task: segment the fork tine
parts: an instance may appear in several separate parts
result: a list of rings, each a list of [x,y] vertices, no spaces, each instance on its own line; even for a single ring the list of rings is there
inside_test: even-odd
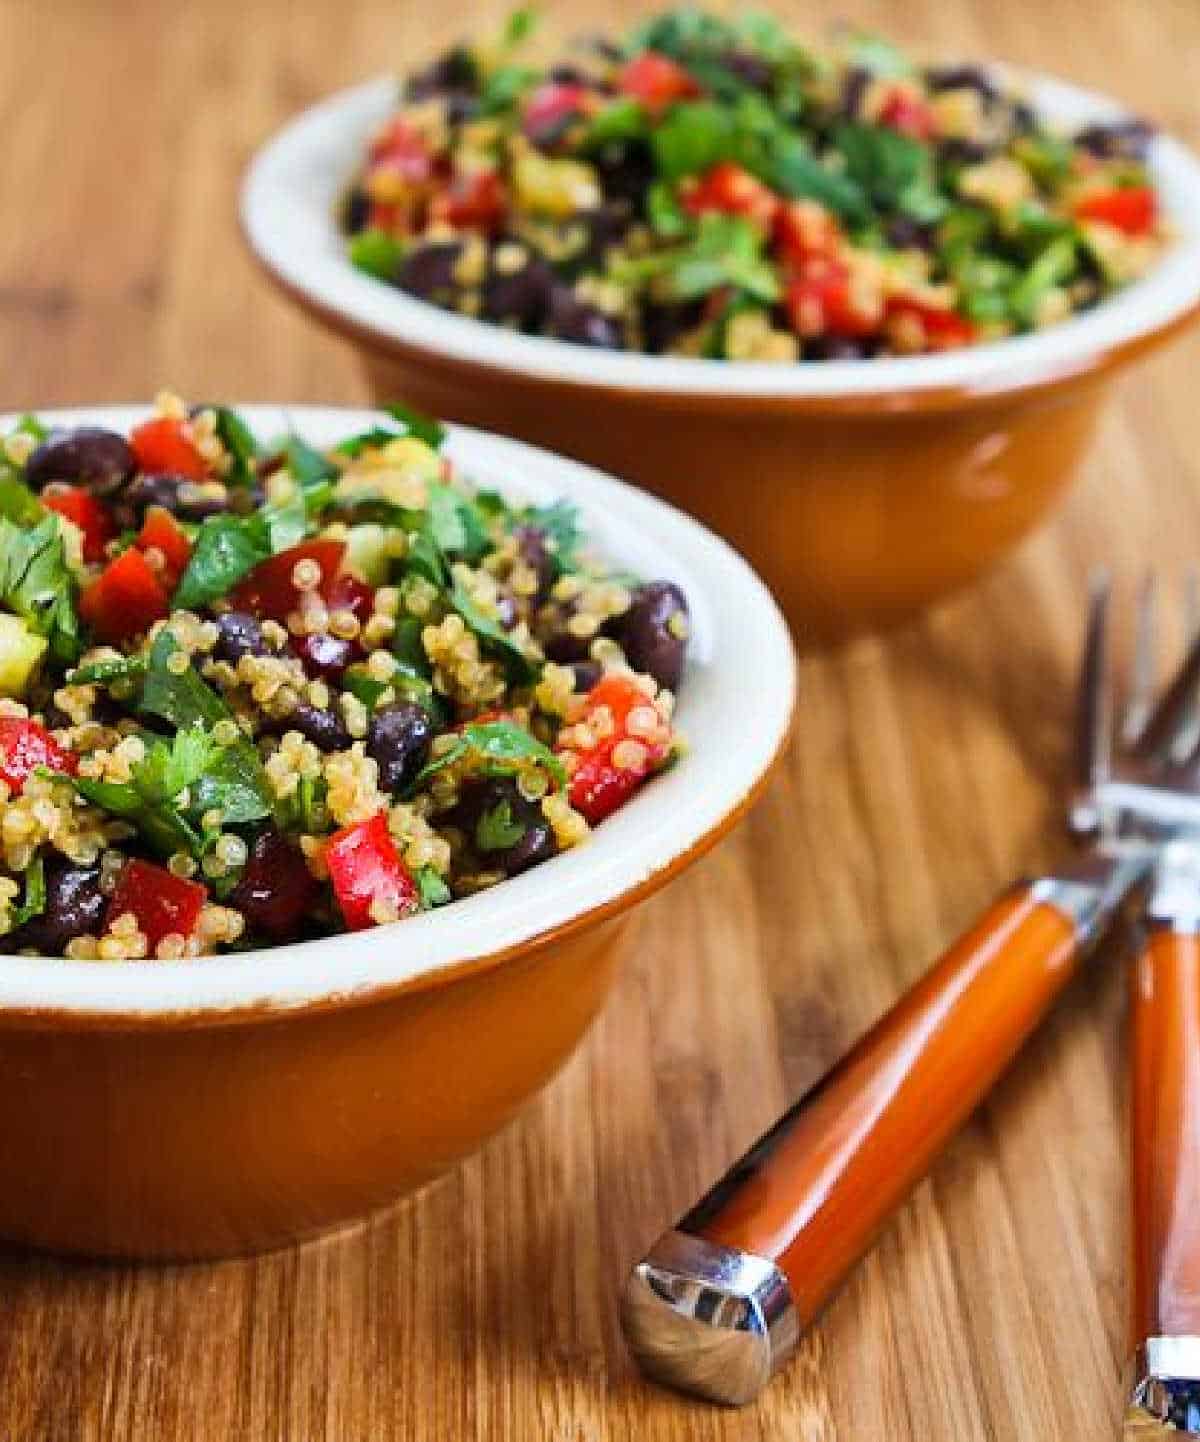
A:
[[[1089,789],[1108,779],[1111,756],[1111,719],[1108,653],[1108,622],[1110,583],[1106,572],[1096,572],[1091,581],[1086,634],[1078,685],[1075,745],[1075,779],[1081,788]]]
[[[1157,585],[1154,575],[1150,573],[1144,579],[1138,599],[1136,632],[1130,691],[1124,712],[1121,731],[1122,744],[1128,749],[1134,747],[1144,730],[1152,712],[1156,680]]]

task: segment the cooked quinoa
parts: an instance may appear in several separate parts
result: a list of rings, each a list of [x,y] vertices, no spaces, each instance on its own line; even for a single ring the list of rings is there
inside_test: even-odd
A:
[[[396,406],[388,422],[319,452],[294,433],[264,442],[228,407],[192,406],[167,393],[127,436],[93,426],[51,431],[27,415],[0,444],[0,928],[4,950],[99,961],[186,958],[391,923],[500,883],[574,846],[682,750],[672,717],[688,644],[688,603],[674,583],[616,573],[589,550],[569,502],[538,507],[470,486],[443,452],[440,425]]]
[[[1157,195],[1144,161],[1153,135],[1144,121],[1126,119],[1065,135],[1044,122],[1000,74],[974,65],[922,65],[879,37],[842,28],[823,49],[808,46],[766,15],[723,18],[700,9],[678,9],[648,19],[627,37],[589,37],[564,50],[540,42],[531,11],[517,12],[497,41],[462,45],[402,81],[398,108],[375,133],[340,216],[356,267],[438,306],[517,330],[599,348],[771,362],[848,359],[944,350],[1050,326],[1093,306],[1152,265],[1165,243]]]

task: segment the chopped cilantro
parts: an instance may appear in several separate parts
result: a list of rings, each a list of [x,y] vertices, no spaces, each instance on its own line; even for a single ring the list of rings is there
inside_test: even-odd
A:
[[[480,815],[475,829],[474,838],[477,849],[484,852],[505,850],[513,846],[523,838],[527,829],[525,825],[514,817],[510,801],[505,797],[493,807]]]
[[[52,656],[68,665],[75,660],[80,651],[79,624],[75,606],[76,584],[68,566],[58,517],[51,514],[28,530],[19,527],[7,518],[0,519],[0,605],[21,617],[35,632],[48,640]]]

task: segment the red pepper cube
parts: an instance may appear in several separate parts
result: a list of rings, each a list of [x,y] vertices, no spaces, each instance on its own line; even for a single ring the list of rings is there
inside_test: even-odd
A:
[[[888,320],[910,317],[922,326],[928,350],[939,351],[955,349],[972,343],[976,339],[977,329],[970,320],[951,309],[934,306],[911,298],[893,297],[887,304]]]
[[[862,337],[876,334],[884,318],[882,296],[856,296],[848,268],[842,262],[826,257],[815,257],[806,262],[801,275],[790,283],[785,294],[784,304],[795,332],[805,338],[827,335],[846,337]]]
[[[432,199],[430,209],[430,221],[446,223],[459,230],[476,230],[490,233],[498,228],[504,216],[507,204],[507,196],[504,183],[498,172],[491,170],[481,170],[470,174],[456,176],[446,189]]]
[[[144,553],[151,549],[157,550],[163,557],[164,565],[160,575],[172,591],[187,566],[191,553],[191,545],[187,536],[172,515],[163,507],[151,506],[146,513],[143,525],[135,544]]]
[[[681,197],[684,208],[695,215],[713,212],[746,218],[764,231],[771,231],[781,204],[778,196],[748,171],[733,162],[721,162],[709,170],[682,193]]]
[[[79,598],[79,612],[99,640],[112,644],[147,630],[155,621],[166,618],[169,611],[168,594],[141,552],[134,546],[109,564],[99,577],[84,589]]]
[[[120,874],[106,913],[106,925],[110,926],[117,917],[132,912],[147,942],[147,954],[153,956],[158,943],[167,935],[176,934],[188,938],[195,930],[207,893],[203,885],[177,876],[163,867],[135,859],[128,861]]]
[[[588,695],[583,714],[584,722],[601,708],[606,708],[612,718],[613,731],[586,751],[574,753],[578,760],[570,776],[569,797],[572,805],[591,824],[597,824],[618,809],[666,759],[669,747],[649,743],[639,737],[630,737],[627,724],[631,712],[636,708],[650,705],[650,699],[631,677],[615,673],[601,679]],[[637,765],[618,764],[615,753],[620,745],[636,739],[645,752],[642,761]]]
[[[20,794],[28,778],[41,766],[58,773],[75,774],[77,767],[77,758],[74,753],[59,744],[45,727],[25,718],[0,718],[0,780],[7,784],[12,794]]]
[[[1098,191],[1083,197],[1073,207],[1074,213],[1079,219],[1103,222],[1129,235],[1143,235],[1152,231],[1157,220],[1157,198],[1154,190],[1147,186],[1135,186]]]
[[[208,463],[195,445],[189,424],[185,421],[166,417],[157,417],[135,428],[128,437],[140,470],[148,474],[171,474],[198,481],[208,478],[210,472]]]
[[[809,200],[781,202],[775,218],[774,235],[774,248],[781,263],[792,268],[800,269],[813,258],[819,256],[834,257],[842,238],[841,228],[833,214],[816,202]]]
[[[616,77],[617,88],[620,92],[637,100],[650,111],[657,112],[680,100],[695,97],[701,93],[700,88],[688,71],[668,57],[653,51],[645,51],[623,66]]]
[[[325,858],[336,899],[348,929],[358,931],[378,924],[373,910],[381,906],[398,918],[414,913],[419,907],[418,889],[399,854],[388,829],[386,814],[381,811],[369,820],[344,827],[332,836],[326,845]]]
[[[339,574],[346,547],[342,541],[312,540],[292,547],[260,563],[231,591],[229,598],[233,606],[285,624],[289,615],[299,607],[301,591],[293,578],[298,562],[309,560],[316,562],[322,574],[316,590],[327,603]]]
[[[934,111],[923,99],[903,89],[895,89],[885,101],[878,114],[878,124],[891,129],[909,138],[920,141],[928,141],[937,134],[937,121]]]
[[[104,504],[89,490],[52,481],[42,492],[40,498],[42,505],[73,523],[82,534],[82,554],[85,562],[93,563],[103,560],[107,543],[116,535],[116,528],[110,513]]]

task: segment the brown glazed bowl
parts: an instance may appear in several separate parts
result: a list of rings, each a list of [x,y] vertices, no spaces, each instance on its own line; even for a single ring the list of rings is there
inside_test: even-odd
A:
[[[301,115],[259,152],[245,179],[241,208],[244,231],[258,260],[286,293],[359,348],[377,400],[405,399],[433,411],[539,442],[625,475],[707,522],[744,554],[766,579],[805,643],[901,620],[976,578],[1043,518],[1068,485],[1091,439],[1111,382],[1134,360],[1178,332],[1200,303],[1200,163],[1176,141],[1158,138],[1150,162],[1178,238],[1149,276],[1093,311],[1042,333],[937,356],[771,365],[611,353],[523,335],[437,309],[352,269],[334,221],[337,199],[362,153],[364,139],[395,103],[395,82],[387,78],[345,92]],[[1114,117],[1114,103],[1050,79],[1021,77],[1040,111],[1070,128]]]
[[[694,638],[677,711],[691,751],[596,830],[587,843],[483,894],[378,930],[192,962],[94,963],[0,955],[0,1240],[99,1257],[182,1258],[228,1255],[285,1244],[377,1209],[443,1173],[497,1131],[561,1067],[603,1002],[632,933],[635,904],[670,880],[725,835],[756,797],[787,738],[794,702],[794,655],[785,622],[761,582],[727,545],[659,501],[598,473],[509,441],[454,428],[447,449],[480,484],[543,504],[565,495],[577,503],[598,549],[626,570],[676,581],[690,599]],[[380,420],[370,412],[245,407],[242,412],[260,436],[293,428],[315,444],[331,444]],[[49,424],[100,424],[122,430],[140,417],[134,411],[105,409],[48,414]]]

